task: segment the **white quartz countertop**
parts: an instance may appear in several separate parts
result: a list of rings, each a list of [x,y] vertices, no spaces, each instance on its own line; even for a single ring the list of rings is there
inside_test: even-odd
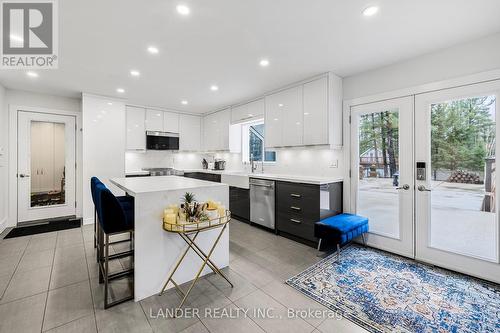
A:
[[[165,191],[184,190],[212,187],[227,186],[226,184],[212,182],[182,177],[183,176],[159,176],[155,177],[120,178],[114,178],[110,179],[111,183],[112,183],[129,194],[134,195],[142,193],[161,192]]]

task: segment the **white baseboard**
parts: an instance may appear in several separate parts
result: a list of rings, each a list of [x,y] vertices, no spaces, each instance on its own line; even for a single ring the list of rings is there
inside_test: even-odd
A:
[[[93,216],[92,218],[83,218],[82,221],[83,225],[93,224],[94,222]]]

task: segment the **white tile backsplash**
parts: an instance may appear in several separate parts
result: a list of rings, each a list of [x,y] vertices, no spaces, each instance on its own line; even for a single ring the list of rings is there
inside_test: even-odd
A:
[[[296,175],[326,177],[343,177],[343,151],[310,147],[311,148],[291,149],[281,149],[277,150],[277,163],[266,163],[264,166],[264,172],[274,174]],[[241,154],[229,153],[192,153],[161,151],[147,151],[145,152],[126,152],[126,169],[128,172],[141,170],[142,168],[153,167],[173,167],[179,169],[197,169],[202,167],[201,161],[205,157],[209,162],[216,158],[220,158],[226,160],[226,170],[241,170],[250,171],[249,164],[243,164],[241,160]],[[258,165],[258,173],[262,169]]]

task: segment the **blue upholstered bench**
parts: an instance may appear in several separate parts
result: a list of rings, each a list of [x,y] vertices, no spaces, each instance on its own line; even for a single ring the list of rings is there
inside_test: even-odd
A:
[[[319,238],[318,251],[320,250],[322,240],[324,239],[337,245],[337,254],[340,258],[340,246],[345,244],[351,241],[357,237],[362,235],[363,242],[365,245],[364,233],[368,232],[369,228],[368,225],[368,218],[353,214],[344,213],[327,218],[315,223],[314,231],[315,237]]]

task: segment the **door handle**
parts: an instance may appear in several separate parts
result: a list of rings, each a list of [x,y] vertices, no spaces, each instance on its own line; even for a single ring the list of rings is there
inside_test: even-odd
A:
[[[301,222],[300,220],[294,219],[293,218],[289,220],[292,222],[298,224],[302,223]]]
[[[28,174],[19,174],[19,177],[22,178],[28,178],[31,176]]]
[[[292,197],[297,198],[301,198],[301,196],[302,195],[293,193],[289,195]]]
[[[301,208],[299,207],[292,206],[290,207],[292,210],[301,211]]]
[[[403,186],[395,188],[398,190],[402,189],[405,190],[409,190],[410,188],[411,187],[407,184],[404,184]]]
[[[419,185],[417,188],[418,190],[422,192],[422,191],[427,192],[431,192],[431,190],[426,188],[424,185]]]

